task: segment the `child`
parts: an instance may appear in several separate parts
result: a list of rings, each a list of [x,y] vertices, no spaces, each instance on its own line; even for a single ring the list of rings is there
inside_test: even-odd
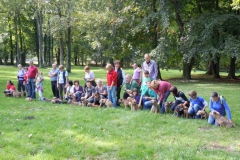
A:
[[[141,94],[139,94],[137,88],[134,88],[132,94],[133,92],[132,97],[132,99],[133,97],[136,101],[138,105],[138,108],[141,108],[141,103],[138,102],[140,102]]]
[[[12,92],[15,91],[16,91],[16,89],[14,85],[11,81],[12,80],[8,80],[6,86],[6,90],[4,90],[5,97],[6,96],[12,96]]]
[[[25,96],[27,92],[28,94],[28,67],[25,67],[24,70],[24,80],[23,84],[25,88]]]
[[[39,95],[39,100],[44,100],[42,93],[43,93],[43,84],[44,78],[42,72],[41,72],[39,73],[38,73],[36,81],[36,91],[38,91]]]
[[[147,83],[152,80],[151,79],[149,76],[149,72],[147,70],[145,71],[144,72],[144,76],[142,81],[142,85],[140,91],[143,92],[148,88],[148,87]]]

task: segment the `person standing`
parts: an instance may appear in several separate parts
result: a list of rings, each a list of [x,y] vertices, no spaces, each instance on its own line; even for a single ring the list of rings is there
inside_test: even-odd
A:
[[[152,82],[151,80],[151,85],[154,89],[157,95],[158,93],[159,97],[158,104],[160,108],[161,109],[159,109],[162,114],[166,111],[165,110],[164,104],[167,100],[167,99],[170,94],[170,88],[173,86],[168,82],[164,81],[160,81],[154,80]]]
[[[140,86],[141,84],[142,71],[141,68],[137,65],[139,64],[135,63],[132,65],[134,69],[133,77],[131,78],[138,83]]]
[[[34,65],[32,59],[29,63],[28,72],[28,96],[30,100],[36,98],[35,86],[36,78],[38,71],[37,67],[35,66]]]
[[[107,64],[106,66],[107,72],[107,84],[108,98],[113,104],[114,108],[118,107],[117,106],[116,101],[116,94],[117,82],[118,76],[117,72],[116,72],[111,64]]]
[[[59,71],[56,66],[57,65],[53,63],[52,65],[52,69],[49,73],[48,76],[49,76],[51,80],[51,84],[52,92],[54,97],[59,98],[59,91],[57,85],[57,79],[58,71]]]
[[[149,73],[149,77],[152,79],[150,80],[155,80],[157,79],[158,71],[157,65],[156,62],[150,59],[150,55],[149,54],[145,54],[144,58],[145,60],[142,65],[142,70],[143,72],[147,70]]]
[[[63,99],[63,91],[65,95],[66,94],[66,90],[68,82],[68,73],[65,69],[64,71],[64,67],[65,66],[61,65],[60,64],[58,73],[57,78],[57,86],[59,89],[59,96],[62,101]]]
[[[24,75],[25,73],[23,69],[21,64],[18,64],[18,70],[19,68],[17,76],[18,80],[18,91],[20,92],[22,92],[20,91],[25,92],[24,81]]]
[[[116,99],[117,103],[117,106],[121,106],[120,105],[118,102],[120,98],[121,89],[122,87],[125,83],[125,74],[124,70],[120,67],[120,61],[118,60],[117,59],[114,63],[115,67],[115,71],[116,71],[118,76],[117,79],[117,86],[116,91],[117,101]]]
[[[84,78],[83,78],[86,82],[84,86],[84,90],[86,87],[86,83],[89,82],[93,85],[92,86],[96,87],[97,84],[96,84],[95,80],[95,76],[93,71],[91,71],[89,66],[85,66],[84,68],[85,72],[85,74]]]

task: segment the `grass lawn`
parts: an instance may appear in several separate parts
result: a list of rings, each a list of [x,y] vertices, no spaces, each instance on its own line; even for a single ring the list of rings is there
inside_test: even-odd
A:
[[[162,71],[162,77],[168,80],[182,91],[186,93],[193,89],[197,91],[202,97],[209,101],[209,97],[212,91],[217,91],[225,97],[231,109],[233,120],[237,127],[228,129],[208,125],[206,120],[199,120],[179,118],[173,117],[172,114],[150,114],[149,111],[139,111],[133,112],[122,107],[115,109],[100,109],[76,106],[72,106],[65,104],[53,104],[35,100],[31,102],[26,101],[22,98],[5,98],[3,94],[0,98],[0,159],[13,160],[24,159],[22,160],[43,159],[50,160],[54,159],[58,160],[65,159],[71,160],[78,159],[180,159],[209,159],[207,160],[218,159],[229,160],[233,159],[240,160],[240,113],[239,106],[240,102],[239,93],[240,89],[239,82],[233,81],[200,80],[186,81],[169,78],[181,77],[181,72],[174,70],[168,71]],[[17,82],[16,77],[17,68],[8,66],[0,66],[0,87],[2,91],[5,89],[6,81],[10,78],[16,86]],[[45,78],[44,85],[44,96],[48,98],[53,97],[50,88],[50,82],[47,74],[50,68],[39,70],[44,73]],[[83,67],[74,67],[73,72],[69,76],[71,80],[79,79],[83,83],[82,78],[84,74]],[[105,81],[106,70],[100,68],[91,68],[95,73],[96,77],[100,77]],[[130,68],[126,73],[133,73]],[[197,72],[193,74],[201,74],[204,72]],[[169,100],[174,100],[170,94]]]

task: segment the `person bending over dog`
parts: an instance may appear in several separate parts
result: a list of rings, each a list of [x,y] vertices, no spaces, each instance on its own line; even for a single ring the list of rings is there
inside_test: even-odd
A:
[[[229,122],[232,123],[233,123],[232,120],[231,112],[229,107],[225,99],[221,96],[219,96],[217,92],[213,92],[211,96],[209,104],[210,110],[212,112],[214,111],[220,113],[221,116],[225,116],[227,111],[227,113]],[[215,124],[217,127],[218,125],[214,118],[210,113],[208,120],[208,123],[211,124]]]
[[[162,115],[165,111],[165,107],[164,105],[167,100],[167,99],[170,94],[170,88],[172,85],[168,82],[164,81],[160,81],[154,80],[151,82],[151,86],[154,88],[155,92],[159,95],[158,106],[160,107],[159,109],[161,114],[162,112]]]
[[[174,96],[175,100],[175,102],[171,109],[173,112],[177,106],[185,107],[189,107],[190,103],[186,96],[185,95],[182,91],[178,91],[178,89],[174,86],[173,85],[170,89],[171,94]],[[179,114],[179,115],[183,113],[183,112]]]
[[[199,119],[200,117],[200,115],[196,115],[196,113],[200,110],[204,111],[208,104],[202,97],[197,96],[197,92],[195,91],[191,91],[187,94],[190,96],[190,106],[188,110],[188,113],[193,116],[194,116],[195,119]]]
[[[146,110],[150,110],[152,106],[151,101],[152,100],[157,100],[157,95],[152,86],[151,85],[151,81],[150,81],[147,83],[148,87],[148,88],[144,90],[141,94],[141,95],[138,105],[140,106],[142,102],[143,106],[143,109]]]

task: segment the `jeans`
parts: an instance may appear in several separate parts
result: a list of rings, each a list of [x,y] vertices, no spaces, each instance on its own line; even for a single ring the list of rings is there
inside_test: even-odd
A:
[[[108,99],[113,103],[113,107],[116,108],[117,107],[116,102],[116,86],[113,86],[111,90],[109,85],[107,88],[108,94]]]
[[[201,117],[196,115],[196,114],[198,111],[202,109],[199,105],[195,104],[193,106],[188,109],[188,113],[192,115],[196,118],[200,118]]]
[[[59,91],[57,87],[57,81],[51,81],[51,85],[52,91],[54,97],[59,98]]]
[[[32,98],[32,99],[36,98],[35,85],[35,78],[29,78],[28,81],[28,97]]]
[[[77,102],[81,102],[81,98],[83,94],[78,92],[76,95],[76,98]]]
[[[23,93],[25,90],[25,86],[23,84],[24,80],[18,80],[18,90],[20,93],[22,89]]]
[[[142,100],[143,102],[143,110],[150,110],[152,106],[151,101],[151,99],[146,99],[144,96]]]
[[[162,112],[162,115],[165,111],[165,107],[164,104],[167,100],[168,96],[170,95],[170,91],[166,91],[165,94],[165,95],[161,103],[160,102],[160,107],[159,110],[161,114]]]
[[[215,118],[213,116],[209,115],[208,119],[208,123],[213,125],[214,123],[215,126],[219,126],[215,120]]]

